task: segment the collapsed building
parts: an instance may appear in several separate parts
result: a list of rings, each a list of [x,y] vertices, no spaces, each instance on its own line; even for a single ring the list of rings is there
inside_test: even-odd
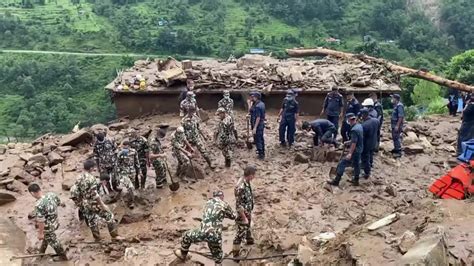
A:
[[[177,112],[179,95],[186,90],[186,79],[192,79],[195,85],[194,90],[201,109],[215,109],[218,101],[222,96],[223,90],[229,90],[237,108],[244,109],[246,105],[246,99],[249,92],[255,90],[262,92],[264,101],[268,109],[279,109],[287,89],[295,89],[298,93],[298,100],[304,114],[314,115],[320,113],[325,96],[332,88],[336,87],[344,93],[353,93],[359,98],[363,98],[372,92],[378,93],[380,97],[400,91],[398,76],[393,74],[382,65],[374,64],[368,64],[355,58],[347,59],[337,59],[329,57],[309,60],[297,59],[279,60],[268,56],[256,55],[246,55],[238,60],[230,59],[226,61],[210,60],[184,61],[180,62],[170,57],[166,60],[138,60],[132,68],[119,72],[116,79],[106,86],[114,102],[119,117],[128,116],[132,118],[148,115]]]

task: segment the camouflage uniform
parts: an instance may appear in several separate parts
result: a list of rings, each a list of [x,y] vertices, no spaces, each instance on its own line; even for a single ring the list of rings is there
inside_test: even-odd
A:
[[[182,148],[186,148],[185,145],[186,137],[185,133],[175,132],[173,137],[172,140],[172,149],[173,155],[178,161],[178,166],[177,175],[179,176],[183,170],[184,171],[189,166],[190,162],[190,158],[189,158],[179,149]]]
[[[44,233],[44,238],[41,245],[39,252],[44,254],[49,244],[55,251],[57,255],[65,255],[65,251],[57,238],[55,231],[59,228],[57,208],[60,203],[60,199],[55,193],[50,192],[45,194],[41,198],[37,200],[35,207],[36,221],[41,222],[45,224]]]
[[[70,199],[72,199],[78,209],[78,213],[79,219],[80,221],[85,220],[84,215],[85,211],[84,208],[81,203],[80,193],[76,185],[72,185],[70,189]],[[86,222],[87,224],[87,221]]]
[[[253,243],[253,239],[250,228],[251,226],[251,213],[254,207],[254,199],[252,189],[250,183],[243,178],[240,178],[235,188],[236,208],[238,213],[243,210],[248,220],[249,224],[243,224],[240,215],[236,221],[237,225],[237,233],[233,241],[234,245],[240,245],[243,239],[246,239],[247,243]]]
[[[210,157],[208,153],[200,136],[199,122],[199,118],[196,116],[191,116],[193,117],[186,116],[182,121],[182,125],[185,131],[185,134],[188,141],[191,145],[195,146],[209,165],[211,164]]]
[[[189,112],[190,109],[198,110],[197,102],[195,98],[187,98],[180,102],[180,110],[181,116],[186,116]]]
[[[116,182],[114,172],[116,160],[116,146],[114,142],[106,138],[102,142],[98,141],[94,144],[93,155],[94,153],[94,158],[98,166],[100,175],[104,174],[104,173],[108,175],[112,183],[115,187]]]
[[[130,147],[136,150],[138,154],[139,164],[142,176],[141,177],[141,187],[144,188],[145,186],[147,174],[147,156],[149,152],[149,147],[147,139],[141,136],[137,137],[139,138],[131,139],[130,142]],[[135,188],[139,189],[138,171],[135,178]]]
[[[123,149],[118,153],[117,168],[117,174],[119,182],[119,189],[124,193],[124,197],[128,204],[131,204],[133,200],[133,193],[134,187],[133,182],[134,178],[138,175],[139,169],[139,163],[138,154],[135,149],[129,148],[128,152]]]
[[[118,236],[117,231],[116,224],[114,220],[113,215],[110,211],[103,209],[98,202],[100,198],[98,191],[99,184],[95,177],[88,173],[82,173],[77,179],[75,184],[77,191],[75,191],[77,199],[76,200],[80,208],[82,207],[84,211],[84,217],[88,226],[89,226],[95,239],[98,240],[100,239],[100,233],[98,224],[100,217],[106,221],[110,235],[114,238]]]
[[[236,216],[229,204],[222,200],[216,197],[207,201],[204,211],[202,221],[200,227],[186,232],[184,234],[181,243],[181,251],[188,251],[191,245],[191,244],[204,241],[207,242],[213,258],[217,264],[223,260],[222,241],[222,223],[224,218],[235,220]]]
[[[164,162],[163,159],[157,158],[156,158],[152,160],[152,164],[155,170],[156,176],[156,187],[161,186],[165,183],[166,179],[166,167]],[[163,153],[160,140],[158,138],[154,137],[150,142],[150,147],[152,155],[153,154],[159,154]]]
[[[223,97],[218,103],[218,108],[224,108],[224,109],[229,116],[233,117],[233,108],[234,104],[233,100],[229,97]]]
[[[232,144],[235,143],[234,132],[234,123],[232,118],[230,115],[226,115],[224,119],[219,122],[217,132],[217,144],[220,149],[221,149],[224,156],[226,160],[231,160],[232,156]]]

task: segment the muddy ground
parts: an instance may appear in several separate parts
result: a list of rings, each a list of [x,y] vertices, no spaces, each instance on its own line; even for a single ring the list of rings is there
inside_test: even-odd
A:
[[[66,206],[59,209],[60,225],[58,235],[64,245],[68,246],[69,265],[167,265],[174,260],[173,250],[179,246],[180,237],[184,231],[198,226],[203,205],[214,189],[224,189],[226,200],[234,206],[233,186],[248,162],[258,167],[258,177],[253,183],[256,204],[253,219],[253,231],[257,245],[245,248],[248,257],[287,253],[297,253],[299,244],[314,249],[308,265],[353,265],[396,265],[406,248],[400,248],[397,239],[410,230],[417,237],[428,227],[435,225],[443,226],[447,234],[450,252],[470,264],[474,261],[474,236],[470,230],[474,214],[471,201],[450,201],[434,199],[427,190],[428,186],[456,163],[454,147],[460,119],[448,117],[433,117],[408,124],[407,130],[415,133],[419,138],[405,141],[418,145],[414,153],[396,160],[390,157],[391,144],[386,128],[383,138],[382,151],[376,156],[373,174],[369,180],[362,180],[359,188],[350,187],[345,175],[340,189],[329,189],[325,185],[330,168],[337,162],[295,162],[295,153],[310,155],[308,148],[311,138],[299,132],[294,150],[279,148],[276,118],[275,114],[269,114],[266,135],[267,158],[264,162],[256,160],[255,151],[248,151],[240,140],[239,148],[235,149],[234,163],[230,169],[225,169],[222,154],[214,147],[209,148],[218,167],[212,172],[200,158],[194,162],[206,172],[205,179],[192,183],[181,183],[181,189],[175,194],[166,189],[155,190],[153,177],[148,178],[148,189],[139,193],[138,206],[134,211],[127,210],[118,231],[127,239],[119,244],[93,244],[91,234],[85,224],[79,222],[74,205],[62,185],[72,181],[79,173],[82,161],[93,153],[89,144],[81,144],[71,151],[61,152],[64,161],[53,169],[46,167],[39,177],[32,179],[40,183],[44,190],[58,193]],[[33,222],[26,217],[33,209],[34,200],[26,190],[26,185],[15,181],[17,201],[1,206],[0,211],[22,229],[27,235],[27,248],[39,246]],[[48,148],[49,143],[58,142],[58,137],[51,136],[38,145],[22,144],[11,145],[1,157],[0,168],[22,166],[20,155],[28,151],[34,154],[35,147]],[[124,123],[124,127],[133,126],[146,132],[148,127],[163,123],[176,127],[180,121],[174,116],[156,116]],[[400,219],[392,224],[371,232],[366,229],[367,225],[394,212],[399,213]],[[223,244],[225,254],[230,252],[235,229],[234,223],[228,220],[224,223]],[[287,265],[295,256],[284,258],[241,263],[240,265]],[[326,232],[333,232],[338,237],[319,247],[312,238]],[[173,174],[177,162],[171,155],[169,133],[164,142]],[[237,124],[240,137],[246,134],[244,113],[237,113]],[[211,114],[211,119],[203,124],[204,132],[210,137],[217,121]],[[199,255],[193,255],[193,262],[212,266],[211,261]],[[48,265],[52,263],[48,257],[41,260],[28,259],[25,263]],[[121,217],[124,210],[120,202],[109,206]],[[123,130],[110,130],[109,135],[120,141]],[[195,245],[192,250],[208,252],[206,245]],[[102,227],[102,236],[108,241],[107,229]],[[225,260],[223,265],[239,265],[231,260]],[[150,168],[149,176],[155,176]],[[309,120],[313,117],[302,117]]]

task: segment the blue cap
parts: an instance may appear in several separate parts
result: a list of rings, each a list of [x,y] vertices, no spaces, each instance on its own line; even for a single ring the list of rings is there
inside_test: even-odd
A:
[[[287,91],[287,95],[295,95],[295,91],[292,89],[288,89]]]
[[[367,108],[362,108],[360,111],[360,115],[365,116],[363,115],[368,116],[369,114],[369,109]]]
[[[357,116],[353,113],[347,113],[345,117],[347,118],[345,119],[355,119],[356,117]]]
[[[262,95],[258,92],[256,91],[254,91],[250,93],[250,96],[252,96],[260,98],[261,96]]]
[[[401,96],[398,94],[392,94],[391,97],[396,99],[399,100],[401,99]]]

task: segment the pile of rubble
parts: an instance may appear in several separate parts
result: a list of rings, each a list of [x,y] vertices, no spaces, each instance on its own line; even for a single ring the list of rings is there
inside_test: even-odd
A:
[[[153,61],[145,60],[137,61],[132,68],[119,73],[117,79],[106,87],[112,91],[122,91],[125,84],[135,84],[133,92],[141,89],[136,81],[137,77],[144,78],[147,85],[145,91],[158,91],[173,88],[173,84],[182,84],[187,78],[194,79],[196,89],[200,88],[212,90],[226,89],[231,90],[261,90],[265,92],[285,90],[289,87],[297,88],[303,91],[325,91],[334,86],[349,91],[398,91],[397,78],[390,73],[386,68],[380,65],[370,65],[356,59],[350,59],[344,60],[329,58],[318,60],[301,60],[297,59],[281,60],[266,56],[258,55],[246,55],[239,59],[234,61],[203,60],[199,61],[186,61],[180,62],[172,58],[163,61],[159,60]]]

